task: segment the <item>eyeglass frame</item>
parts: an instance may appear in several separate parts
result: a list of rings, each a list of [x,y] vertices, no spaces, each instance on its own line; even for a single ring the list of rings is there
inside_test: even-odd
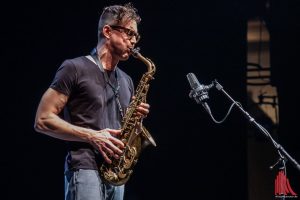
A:
[[[108,25],[114,30],[116,30],[122,33],[125,33],[129,40],[131,40],[134,36],[135,38],[137,43],[141,38],[140,34],[128,28],[122,26],[114,25]]]

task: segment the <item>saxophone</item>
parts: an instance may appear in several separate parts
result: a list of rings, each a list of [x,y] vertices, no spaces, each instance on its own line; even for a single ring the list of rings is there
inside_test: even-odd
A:
[[[135,98],[131,101],[127,110],[122,120],[122,126],[120,135],[119,139],[124,143],[125,147],[122,154],[119,159],[117,159],[111,156],[110,159],[112,160],[111,164],[104,162],[100,167],[100,175],[104,181],[116,186],[122,185],[126,183],[130,177],[133,171],[133,167],[137,162],[142,149],[146,146],[150,144],[157,146],[154,140],[150,134],[144,126],[141,126],[142,118],[136,115],[136,109],[142,102],[146,102],[146,97],[148,92],[149,86],[149,81],[153,79],[153,75],[155,74],[156,68],[153,62],[148,58],[143,57],[139,52],[139,48],[131,49],[132,56],[140,60],[146,65],[148,69],[146,73],[144,73],[137,87],[135,94]]]

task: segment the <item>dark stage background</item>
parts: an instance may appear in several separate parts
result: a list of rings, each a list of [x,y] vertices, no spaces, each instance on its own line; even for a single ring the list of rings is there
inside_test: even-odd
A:
[[[151,106],[151,113],[144,123],[155,138],[158,146],[144,150],[132,176],[126,187],[126,199],[132,200],[175,199],[224,199],[237,200],[248,199],[247,168],[247,121],[235,107],[224,124],[215,124],[201,107],[188,97],[190,88],[186,78],[186,73],[193,72],[204,85],[216,79],[232,97],[246,107],[246,83],[247,47],[246,43],[247,19],[258,14],[256,1],[218,0],[216,1],[183,1],[179,2],[169,1],[139,1],[133,2],[142,17],[142,22],[139,28],[142,38],[140,45],[142,54],[152,60],[157,65],[157,72],[151,84],[148,101]],[[97,42],[97,22],[103,7],[125,1],[99,1],[74,3],[48,1],[39,3],[11,3],[2,18],[5,29],[0,32],[5,33],[1,38],[4,49],[2,75],[2,115],[1,164],[1,193],[9,199],[63,199],[63,166],[66,149],[63,142],[35,132],[33,126],[36,108],[43,93],[48,87],[57,69],[64,59],[87,55]],[[279,141],[296,160],[300,161],[300,152],[297,122],[297,85],[292,77],[295,69],[299,64],[295,62],[299,51],[289,50],[298,48],[293,39],[299,29],[295,20],[285,20],[287,13],[286,4],[278,1],[271,1],[272,10],[271,17],[271,29],[273,80],[279,91],[280,111],[280,120]],[[209,104],[216,118],[221,119],[229,109],[230,103],[224,95],[214,89],[210,93]],[[132,76],[136,84],[146,68],[140,61],[130,58],[127,63],[122,63],[121,68]],[[288,162],[288,170],[293,188],[299,194],[299,172]],[[288,34],[288,26],[292,28],[293,35]],[[273,185],[273,179],[268,184]]]

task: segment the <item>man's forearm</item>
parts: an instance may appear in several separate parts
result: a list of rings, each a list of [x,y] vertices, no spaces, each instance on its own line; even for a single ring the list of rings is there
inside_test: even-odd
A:
[[[36,131],[50,136],[56,138],[63,140],[70,141],[89,142],[93,130],[73,125],[65,121],[58,116],[54,114],[49,114],[49,115],[42,117],[40,117],[36,119],[34,127]]]

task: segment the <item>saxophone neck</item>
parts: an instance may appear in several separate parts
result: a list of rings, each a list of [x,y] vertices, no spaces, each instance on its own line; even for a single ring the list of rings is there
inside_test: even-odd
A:
[[[156,69],[154,64],[150,59],[143,56],[141,54],[139,51],[140,51],[140,49],[138,46],[137,48],[131,49],[132,56],[142,61],[148,68],[148,72],[156,73],[155,72]]]

